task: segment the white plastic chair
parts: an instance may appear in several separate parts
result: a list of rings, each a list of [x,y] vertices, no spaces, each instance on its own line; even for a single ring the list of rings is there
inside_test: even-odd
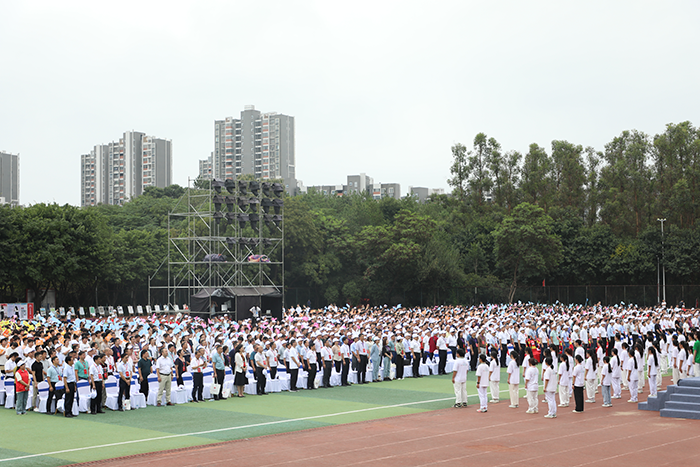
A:
[[[81,381],[77,383],[77,390],[79,397],[79,401],[78,408],[79,412],[88,412],[90,408],[90,401],[91,403],[90,394],[90,386],[88,381]]]
[[[105,404],[109,409],[114,411],[118,410],[118,395],[119,391],[118,382],[117,378],[113,375],[110,375],[107,379],[105,383],[106,399]]]
[[[191,401],[192,399],[191,395],[193,390],[193,377],[191,373],[187,372],[183,373],[183,381],[186,392],[187,390],[187,395],[188,401]]]
[[[130,390],[130,394],[131,408],[134,409],[145,408],[147,404],[146,403],[146,399],[144,394],[140,393],[140,387],[138,383],[138,377],[134,376],[131,381]]]
[[[5,382],[5,403],[4,405],[6,409],[10,409],[14,408],[15,396],[15,382],[11,379],[7,379]]]
[[[186,372],[182,374],[183,383],[183,387],[181,388],[177,385],[177,381],[174,374],[173,377],[171,392],[171,402],[175,404],[183,404],[189,402],[189,398],[191,394],[191,388],[189,394],[184,384],[184,379],[185,375],[190,375]]]
[[[212,397],[210,388],[213,381],[213,370],[209,367],[203,371],[203,399],[211,399]]]
[[[157,397],[157,393],[159,385],[157,378],[157,375],[153,374],[148,374],[148,391],[149,391],[147,403],[148,405],[155,406],[157,403],[156,399]]]
[[[43,381],[38,384],[39,400],[39,405],[38,409],[40,413],[46,413],[47,409],[46,405],[47,405],[49,389],[49,384],[47,381]]]

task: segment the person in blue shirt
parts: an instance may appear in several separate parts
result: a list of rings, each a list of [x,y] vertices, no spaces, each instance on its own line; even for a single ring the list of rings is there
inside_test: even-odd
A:
[[[59,363],[57,356],[53,356],[51,360],[51,364],[47,372],[47,381],[49,385],[49,393],[47,401],[46,410],[46,414],[52,415],[56,413],[56,410],[52,411],[52,402],[55,396],[57,400],[62,396],[57,394],[56,385],[59,381],[62,375],[59,371],[58,367]]]
[[[222,394],[225,376],[225,362],[221,354],[222,352],[222,346],[217,344],[216,351],[212,355],[211,360],[215,371],[214,380],[215,383],[219,384],[219,389],[218,394],[213,394],[213,398],[216,400],[224,399]]]
[[[73,356],[69,354],[66,358],[62,374],[65,390],[64,416],[67,418],[72,418],[76,416],[72,414],[72,409],[77,389],[76,378],[76,373],[74,367],[74,360]]]

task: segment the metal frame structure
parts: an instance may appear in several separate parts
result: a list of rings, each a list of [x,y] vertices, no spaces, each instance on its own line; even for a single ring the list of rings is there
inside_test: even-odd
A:
[[[252,291],[258,287],[273,287],[284,297],[284,246],[283,197],[284,189],[282,184],[264,181],[234,180],[208,180],[208,188],[201,189],[194,187],[194,180],[188,178],[188,188],[168,216],[168,248],[167,257],[158,270],[167,264],[168,286],[149,285],[149,296],[152,289],[168,289],[168,305],[190,301],[191,296],[203,289],[230,288],[248,288]],[[253,254],[268,258],[269,262],[251,262]],[[233,308],[232,312],[237,312],[234,299]]]

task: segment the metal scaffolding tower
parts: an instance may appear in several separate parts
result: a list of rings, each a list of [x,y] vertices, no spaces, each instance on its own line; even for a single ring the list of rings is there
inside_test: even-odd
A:
[[[283,184],[264,181],[238,180],[208,180],[206,189],[194,187],[194,180],[189,179],[186,194],[182,196],[168,217],[167,286],[149,285],[149,289],[167,289],[169,305],[188,303],[193,295],[202,291],[209,293],[219,290],[234,291],[236,295],[254,296],[275,294],[283,298],[284,284],[284,225],[283,221],[284,189]],[[238,314],[236,300],[232,300],[226,311]]]

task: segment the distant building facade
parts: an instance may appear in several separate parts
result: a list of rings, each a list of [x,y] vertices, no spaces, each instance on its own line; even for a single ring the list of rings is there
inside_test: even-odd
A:
[[[375,183],[373,178],[364,173],[357,175],[348,175],[346,179],[347,181],[346,185],[325,185],[311,186],[306,189],[306,192],[313,191],[326,195],[364,194],[368,194],[375,199],[379,199],[388,197],[397,199],[401,199],[401,193],[400,184],[396,183]]]
[[[214,149],[211,159],[212,176],[217,179],[232,179],[245,174],[252,175],[257,179],[283,179],[287,193],[295,193],[297,186],[295,167],[295,124],[294,117],[273,112],[264,114],[250,105],[244,108],[239,118],[228,117],[214,122]],[[200,175],[202,164],[200,160]]]
[[[213,178],[213,166],[212,162],[213,158],[213,152],[208,158],[203,160],[199,160],[199,172],[198,177],[202,179],[209,180]]]
[[[0,204],[8,204],[12,206],[19,206],[19,154],[12,154],[8,152],[0,151]]]
[[[128,131],[118,141],[97,145],[87,154],[81,155],[81,206],[89,206],[101,204],[121,205],[130,199],[142,194],[146,187],[153,186],[164,188],[172,184],[172,141],[153,137],[140,132]]]
[[[424,203],[432,194],[439,195],[445,194],[444,189],[440,188],[432,189],[424,187],[409,187],[409,194],[416,197],[420,203]]]

